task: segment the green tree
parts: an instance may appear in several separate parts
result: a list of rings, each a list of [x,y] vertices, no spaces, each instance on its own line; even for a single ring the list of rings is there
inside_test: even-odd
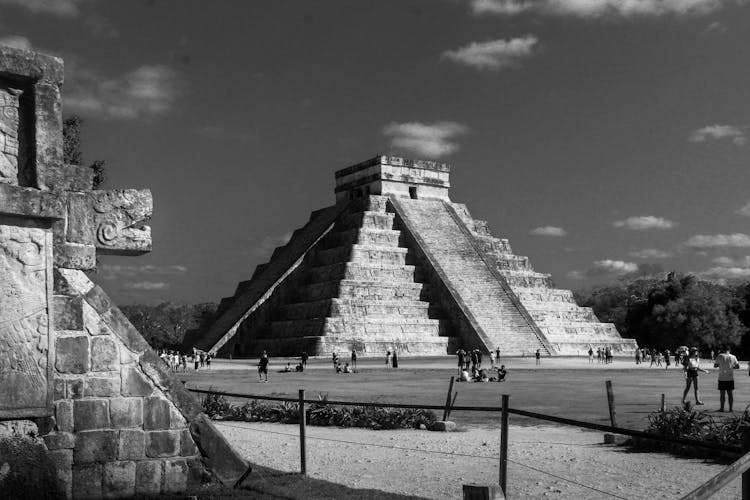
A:
[[[65,119],[63,123],[63,144],[64,162],[68,164],[83,165],[83,157],[81,145],[81,131],[83,122],[80,117],[74,115]],[[96,160],[88,166],[94,171],[93,186],[94,189],[98,189],[103,185],[106,180],[106,161],[102,160]]]

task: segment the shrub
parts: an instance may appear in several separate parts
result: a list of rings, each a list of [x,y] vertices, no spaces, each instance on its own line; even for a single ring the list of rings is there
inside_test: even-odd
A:
[[[306,407],[306,417],[308,425],[370,428],[375,430],[388,429],[419,428],[421,424],[429,427],[436,419],[435,414],[430,410],[359,406],[337,406],[329,404],[326,395],[318,395],[318,401]],[[268,403],[256,400],[240,405],[231,406],[222,396],[210,395],[203,400],[205,414],[214,419],[254,422],[258,421],[265,422],[299,423],[299,413],[298,404],[293,402],[275,403]]]

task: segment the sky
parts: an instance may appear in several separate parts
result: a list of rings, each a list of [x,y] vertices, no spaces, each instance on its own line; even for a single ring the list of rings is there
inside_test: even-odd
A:
[[[451,162],[451,200],[466,204],[474,217],[488,221],[494,235],[509,239],[515,253],[529,256],[535,270],[550,274],[558,287],[578,289],[653,270],[692,272],[711,279],[750,279],[750,2],[744,0],[450,0],[194,1],[0,0],[0,43],[55,54],[65,59],[64,114],[83,117],[83,161],[107,160],[107,188],[150,188],[154,194],[153,253],[137,257],[102,256],[96,279],[119,304],[216,301],[227,295],[318,209],[334,204],[334,171],[381,154]]]

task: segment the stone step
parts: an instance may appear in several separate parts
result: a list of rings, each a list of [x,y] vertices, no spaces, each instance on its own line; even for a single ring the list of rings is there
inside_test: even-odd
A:
[[[539,273],[533,273],[514,271],[499,271],[505,277],[508,284],[512,289],[520,287],[527,288],[533,288],[548,289],[552,287],[552,281],[550,275]]]
[[[513,254],[507,239],[500,239],[487,234],[482,234],[474,232],[473,235],[478,245],[484,252],[502,254]]]
[[[518,287],[513,290],[520,300],[525,304],[529,303],[529,307],[538,307],[532,304],[534,303],[554,303],[558,302],[576,304],[572,291],[568,290],[558,289],[523,288],[522,288]]]
[[[494,259],[498,270],[503,271],[533,271],[529,262],[528,257],[509,254],[491,253],[491,255]]]
[[[565,325],[557,325],[551,326],[545,325],[540,327],[546,334],[555,337],[565,337],[598,336],[602,338],[611,338],[614,336],[619,337],[619,334],[613,324],[607,323],[569,323]]]
[[[589,322],[598,324],[599,320],[590,308],[584,308],[579,307],[569,310],[539,309],[529,309],[530,314],[538,324],[551,325],[555,325],[569,323],[585,323]]]
[[[254,340],[249,351],[243,354],[247,356],[258,357],[262,351],[267,351],[272,357],[287,356],[299,356],[302,351],[330,356],[334,352],[342,355],[356,349],[360,357],[384,357],[387,351],[396,351],[402,356],[432,355],[437,356],[455,353],[461,343],[458,337],[430,337],[406,340],[385,339],[354,338],[343,336],[328,335],[281,339],[260,338]]]
[[[429,300],[429,286],[421,283],[386,283],[374,281],[354,280],[341,280],[305,285],[298,288],[295,296],[298,301],[312,301],[333,298],[340,298],[355,299],[364,301],[379,300],[392,300],[403,299],[416,301],[423,300]]]
[[[313,267],[306,273],[306,281],[309,283],[315,283],[340,279],[374,281],[405,282],[421,282],[424,274],[421,269],[413,265],[380,265],[364,263],[347,262],[321,266]]]
[[[345,336],[351,338],[361,338],[369,336],[376,336],[380,338],[406,339],[417,340],[424,337],[436,337],[447,334],[447,322],[431,319],[388,317],[381,318],[365,317],[335,317],[331,318],[319,318],[299,320],[273,321],[260,328],[258,333],[260,338],[285,338],[305,336],[332,335]]]
[[[339,226],[343,229],[364,227],[374,229],[381,229],[385,230],[394,228],[394,215],[390,213],[386,213],[371,211],[363,211],[350,214],[342,218]]]
[[[356,199],[351,201],[349,210],[353,212],[362,212],[366,211],[371,212],[378,212],[385,213],[387,205],[388,197],[386,196],[374,195],[370,195],[365,197]]]
[[[402,244],[400,231],[391,229],[352,228],[330,233],[325,239],[323,243],[323,248],[332,248],[356,244],[385,247],[397,247]]]
[[[382,246],[358,245],[345,246],[317,251],[313,261],[315,265],[327,265],[352,261],[361,263],[376,262],[380,264],[393,265],[403,265],[412,264],[413,259],[409,254],[408,248],[394,247],[383,247]]]
[[[414,300],[367,301],[334,298],[316,301],[288,304],[277,308],[272,315],[272,320],[287,320],[342,316],[351,317],[372,317],[383,316],[426,319],[439,317],[442,311],[437,307],[431,307],[429,303]]]

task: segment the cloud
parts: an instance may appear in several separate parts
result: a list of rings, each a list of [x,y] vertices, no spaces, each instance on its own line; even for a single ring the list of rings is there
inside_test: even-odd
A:
[[[80,11],[79,6],[86,0],[0,0],[0,5],[9,5],[24,8],[32,13],[52,14],[61,17],[75,17],[79,15]]]
[[[614,221],[613,226],[617,228],[625,228],[631,230],[638,230],[659,229],[664,230],[673,228],[676,224],[672,221],[666,218],[648,215],[650,216],[643,216],[629,217],[623,220]]]
[[[114,39],[119,38],[119,32],[109,19],[99,14],[94,13],[85,17],[86,18],[82,21],[88,30],[94,38]]]
[[[729,30],[724,24],[718,21],[715,21],[711,23],[704,29],[703,34],[713,34],[711,33],[721,34],[725,33]]]
[[[643,248],[645,249],[635,250],[630,252],[629,255],[632,257],[642,259],[662,259],[670,257],[671,253],[663,250],[647,248]]]
[[[586,275],[587,274],[579,270],[572,270],[565,274],[567,278],[573,280],[581,280],[585,279]]]
[[[8,35],[9,36],[0,37],[0,45],[28,51],[34,50],[33,46],[31,42],[28,38],[22,36]]]
[[[529,232],[530,235],[540,236],[559,237],[565,237],[568,233],[564,229],[560,227],[550,226],[542,226],[534,229]]]
[[[138,266],[132,265],[112,265],[106,264],[101,266],[100,271],[102,279],[109,280],[124,278],[130,278],[138,276],[147,275],[151,276],[158,275],[180,275],[184,274],[188,271],[187,267],[180,265],[169,265],[165,266],[145,265]]]
[[[701,277],[712,279],[732,280],[735,279],[745,279],[750,278],[750,267],[719,267],[714,267],[702,272],[698,273]]]
[[[528,35],[522,38],[515,38],[507,40],[500,39],[484,42],[474,42],[454,50],[448,50],[442,53],[441,57],[456,63],[473,67],[477,69],[485,69],[498,70],[508,68],[516,68],[521,66],[521,61],[532,56],[536,53],[538,39],[532,35]]]
[[[403,123],[391,122],[383,127],[382,132],[385,136],[390,137],[390,146],[399,149],[421,156],[437,158],[452,154],[459,150],[459,145],[454,141],[457,137],[469,133],[469,128],[465,125],[451,121],[441,121],[430,124],[418,122],[407,122]]]
[[[531,13],[552,16],[564,16],[584,18],[625,18],[670,15],[674,16],[693,15],[703,15],[716,11],[729,4],[742,4],[746,0],[470,0],[470,8],[476,14],[481,15],[490,14],[511,16],[526,13]]]
[[[615,260],[608,259],[602,260],[594,261],[592,267],[586,272],[590,276],[596,276],[608,274],[616,274],[620,275],[633,273],[638,271],[638,266],[636,263],[621,261],[623,260]]]
[[[729,125],[713,124],[694,130],[688,138],[689,142],[699,143],[705,142],[710,139],[717,140],[728,139],[738,146],[743,146],[748,142],[744,132],[741,128],[735,126]]]
[[[750,217],[750,200],[748,203],[736,211],[737,214],[742,215],[748,217]]]
[[[750,268],[750,255],[742,257],[731,257],[723,256],[715,258],[711,261],[715,264],[722,267],[746,267]]]
[[[742,233],[735,233],[733,234],[699,235],[694,235],[683,243],[683,246],[697,249],[720,248],[741,248],[750,247],[750,235]]]
[[[182,81],[177,73],[170,68],[162,65],[148,65],[142,66],[118,78],[107,78],[90,69],[74,62],[70,66],[70,71],[66,66],[66,74],[68,78],[64,100],[65,110],[96,118],[115,120],[130,120],[155,117],[169,112],[173,107],[182,87]]]
[[[164,282],[144,281],[137,282],[128,282],[123,285],[125,289],[132,290],[143,290],[147,291],[154,290],[160,290],[164,289],[169,288],[169,284]]]
[[[291,238],[293,232],[287,232],[280,235],[267,235],[256,245],[246,250],[243,254],[259,257],[265,257],[270,255],[274,249],[287,244]]]

